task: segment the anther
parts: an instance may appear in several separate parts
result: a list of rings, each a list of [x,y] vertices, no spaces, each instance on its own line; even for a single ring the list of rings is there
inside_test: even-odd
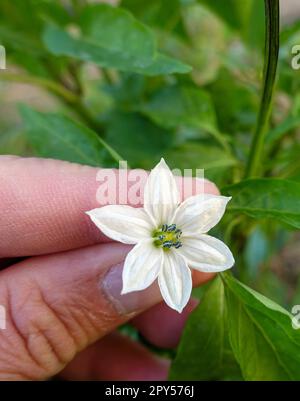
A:
[[[163,232],[167,231],[168,227],[168,225],[167,224],[163,224],[162,226],[162,230]]]
[[[173,225],[169,225],[167,231],[170,232],[177,230],[176,229],[176,224],[171,224]]]

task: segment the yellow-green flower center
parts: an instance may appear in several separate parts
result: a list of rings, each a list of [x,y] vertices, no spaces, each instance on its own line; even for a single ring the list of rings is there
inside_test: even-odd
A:
[[[180,237],[182,233],[182,231],[181,230],[177,228],[176,224],[163,224],[162,227],[161,227],[153,232],[154,245],[157,247],[162,247],[164,251],[165,250],[169,250],[173,247],[176,249],[180,248],[183,245],[180,241]]]

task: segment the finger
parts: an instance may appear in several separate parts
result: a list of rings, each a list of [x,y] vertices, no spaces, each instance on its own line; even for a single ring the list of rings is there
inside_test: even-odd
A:
[[[168,375],[169,361],[154,355],[148,350],[140,344],[135,342],[119,333],[112,333],[79,354],[75,358],[63,371],[59,376],[68,380],[118,380],[122,381],[126,380],[130,381],[145,380],[166,380]]]
[[[59,372],[80,351],[101,338],[146,309],[151,307],[162,300],[157,283],[142,291],[121,295],[123,262],[130,247],[122,244],[108,243],[52,255],[29,258],[7,269],[0,272],[0,304],[7,309],[7,330],[0,330],[0,378],[11,379],[24,378],[37,379],[45,379]],[[193,276],[194,284],[198,285],[208,280],[213,275],[197,272]]]
[[[178,313],[170,308],[163,302],[156,305],[134,318],[131,323],[136,327],[146,340],[157,347],[168,348],[175,348],[179,342],[186,322],[191,313],[199,303],[198,299],[191,298],[189,302],[184,309],[181,314]],[[156,330],[158,326],[160,330]]]
[[[1,206],[0,227],[0,258],[9,257],[34,255],[57,252],[81,247],[98,243],[107,240],[94,225],[84,212],[100,206],[95,196],[102,197],[98,190],[101,183],[96,180],[99,169],[55,160],[31,158],[14,158],[2,156],[0,160],[0,202]],[[126,175],[119,175],[116,169],[114,173],[115,182],[110,185],[116,189],[116,194],[127,194],[134,182],[128,183]],[[205,180],[204,185],[204,191],[208,193],[218,193],[215,185]],[[112,170],[100,170],[102,179],[107,172]],[[191,195],[188,191],[185,196]],[[120,201],[117,195],[116,202]],[[200,189],[195,187],[195,191]]]

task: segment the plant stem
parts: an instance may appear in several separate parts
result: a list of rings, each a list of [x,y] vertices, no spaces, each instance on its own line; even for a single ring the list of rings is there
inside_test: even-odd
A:
[[[79,96],[82,96],[83,94],[83,89],[78,71],[79,66],[80,68],[80,63],[76,63],[72,62],[73,63],[70,63],[68,68],[70,74],[73,79],[73,81],[75,88],[74,92]]]
[[[78,97],[72,92],[61,85],[48,79],[30,76],[31,75],[26,75],[11,73],[4,73],[0,75],[0,80],[4,81],[24,83],[32,84],[47,89],[51,92],[61,97],[69,103],[75,103],[78,101]]]
[[[265,36],[265,51],[264,62],[263,83],[263,87],[260,105],[255,132],[252,141],[248,160],[246,168],[246,178],[254,177],[259,175],[260,165],[262,161],[264,140],[270,117],[272,108],[272,101],[276,77],[276,73],[278,61],[279,43],[279,0],[265,0],[265,27],[266,31]]]

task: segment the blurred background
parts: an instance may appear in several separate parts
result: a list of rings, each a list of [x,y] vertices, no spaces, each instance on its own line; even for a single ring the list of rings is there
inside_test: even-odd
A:
[[[0,44],[6,48],[6,70],[0,70],[0,154],[50,157],[98,166],[114,166],[119,157],[128,161],[131,167],[152,168],[162,155],[173,168],[204,168],[206,176],[215,181],[220,188],[239,181],[242,177],[257,116],[261,86],[264,40],[264,6],[262,0],[174,0],[170,1],[152,0],[94,1],[0,0]],[[299,182],[300,71],[291,69],[291,47],[300,43],[300,3],[296,0],[281,0],[281,40],[278,79],[270,130],[267,136],[267,156],[262,162],[265,176],[286,178]],[[258,225],[252,224],[244,238],[239,231],[235,235],[236,251],[241,252],[239,276],[245,282],[286,307],[300,303],[300,234],[274,222],[261,220]],[[143,58],[147,58],[148,47],[162,55],[159,61],[149,67],[143,65]],[[126,10],[126,14],[115,16],[109,8],[97,8],[100,3],[111,3]],[[138,31],[144,41],[133,46],[131,38]],[[224,236],[229,223],[226,218],[220,230]],[[96,135],[102,141],[95,145]]]

